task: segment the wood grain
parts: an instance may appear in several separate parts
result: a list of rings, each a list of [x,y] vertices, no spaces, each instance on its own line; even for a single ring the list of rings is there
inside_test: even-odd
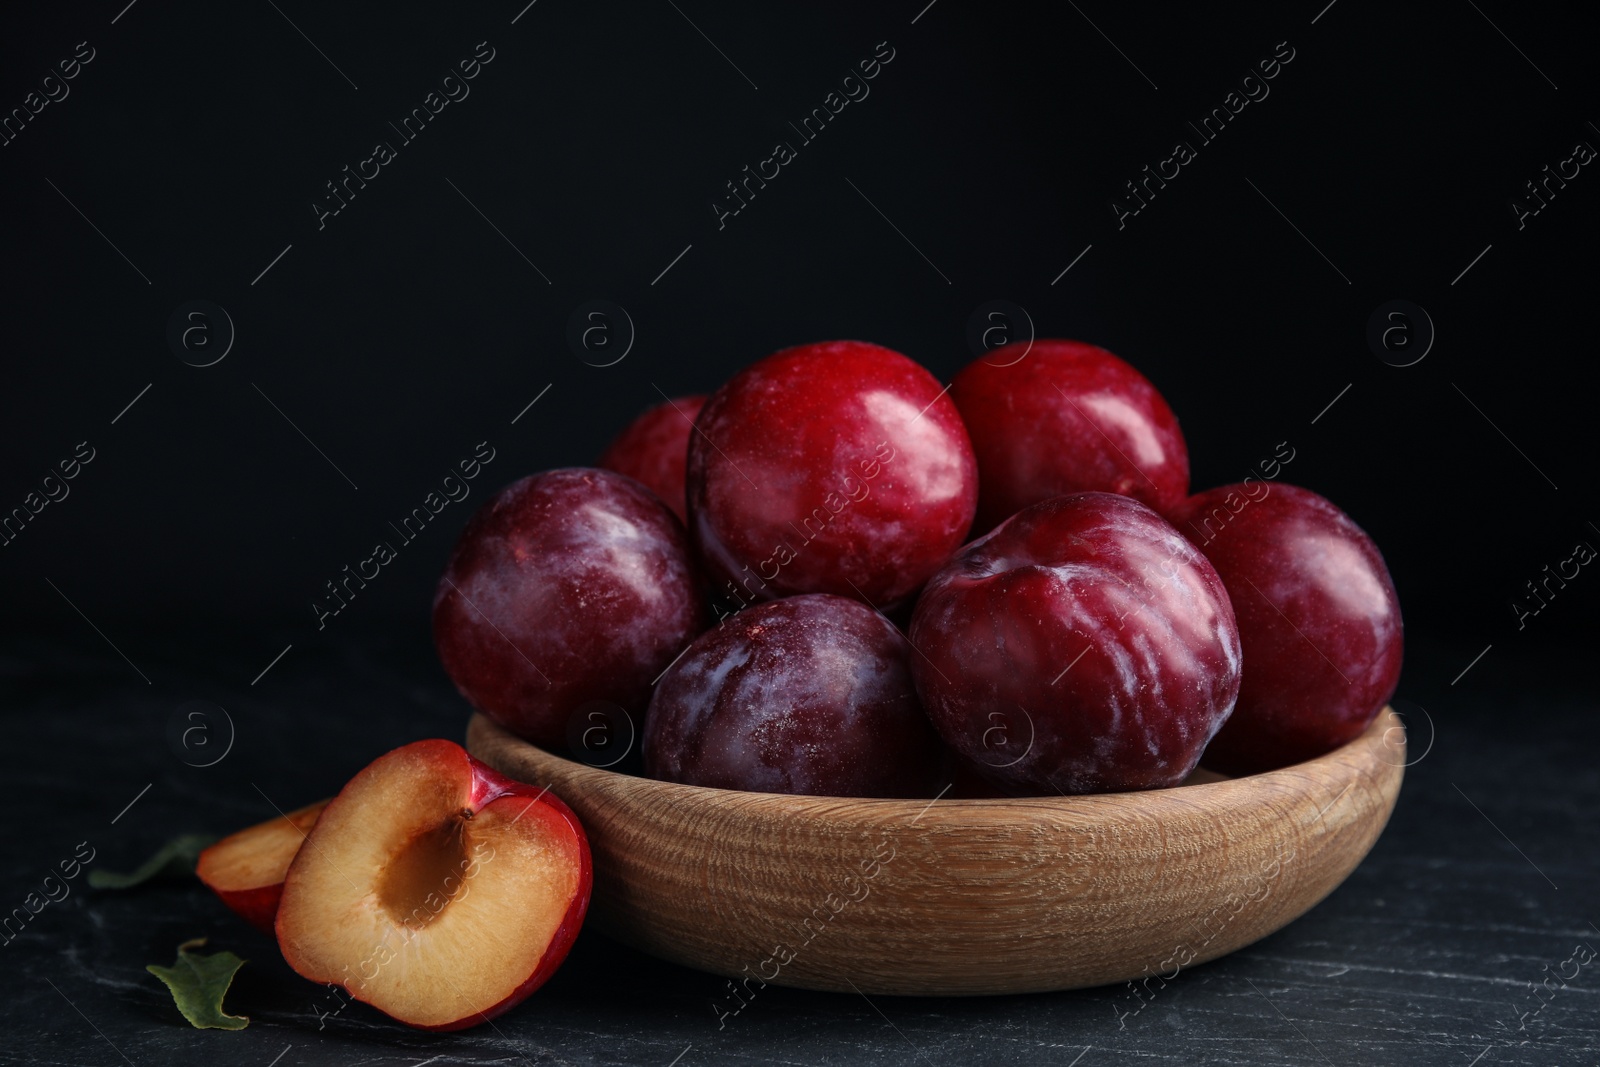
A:
[[[590,921],[612,936],[665,959],[742,980],[753,991],[764,982],[829,991],[929,995],[1005,994],[1085,987],[1163,974],[1235,951],[1297,918],[1336,888],[1370,850],[1393,811],[1405,765],[1404,729],[1387,708],[1358,740],[1320,758],[1270,773],[1142,793],[997,800],[867,800],[761,794],[683,786],[593,768],[550,755],[476,715],[467,728],[467,748],[480,759],[518,779],[550,788],[578,813],[589,835],[596,871]]]

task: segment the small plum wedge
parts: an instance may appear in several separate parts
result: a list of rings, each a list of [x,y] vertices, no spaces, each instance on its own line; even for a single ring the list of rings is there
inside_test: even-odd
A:
[[[275,936],[274,924],[287,871],[310,831],[329,801],[324,800],[238,831],[218,841],[201,852],[196,864],[196,874],[230,909],[269,936]]]

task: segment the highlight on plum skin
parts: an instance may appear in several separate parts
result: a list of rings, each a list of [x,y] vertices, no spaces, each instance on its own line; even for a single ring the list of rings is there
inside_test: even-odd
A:
[[[920,594],[909,637],[921,654],[910,661],[917,690],[940,736],[970,767],[1008,792],[1045,795],[1150,789],[1178,785],[1195,769],[1204,748],[1227,718],[1239,691],[1241,655],[1238,627],[1224,585],[1207,559],[1163,518],[1131,497],[1105,493],[1082,493],[1053,498],[1025,509],[959,552]]]
[[[610,443],[595,465],[632,477],[654,493],[683,521],[687,521],[685,486],[689,439],[694,431],[694,422],[706,399],[706,395],[698,394],[670,398],[644,411],[623,429]]]
[[[657,684],[643,734],[645,774],[683,784],[752,791],[849,797],[932,797],[943,769],[943,751],[919,705],[908,664],[913,652],[904,636],[883,616],[852,599],[825,594],[796,596],[753,607],[729,617],[697,639]]]
[[[1234,775],[1258,773],[1314,758],[1357,738],[1395,694],[1403,658],[1403,626],[1398,599],[1388,569],[1376,545],[1344,512],[1318,494],[1293,485],[1258,481],[1216,488],[1191,497],[1173,513],[1173,522],[1212,562],[1228,590],[1238,621],[1244,655],[1243,677],[1236,711],[1211,744],[1203,760],[1209,768]]]
[[[505,487],[483,504],[464,529],[437,589],[433,612],[434,641],[447,673],[474,708],[518,735],[551,750],[562,750],[573,710],[598,701],[619,706],[637,723],[642,721],[652,682],[707,623],[707,610],[685,530],[664,503],[634,480],[613,472],[587,468],[565,468],[530,476]]]

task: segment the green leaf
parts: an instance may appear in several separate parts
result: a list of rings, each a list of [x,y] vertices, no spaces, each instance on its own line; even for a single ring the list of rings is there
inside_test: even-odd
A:
[[[199,853],[217,840],[216,836],[201,834],[184,834],[172,839],[133,872],[122,873],[99,869],[92,869],[88,875],[88,886],[98,889],[124,889],[139,885],[154,878],[189,875],[193,874]]]
[[[249,1023],[248,1017],[225,1014],[222,1003],[236,972],[246,961],[227,951],[204,955],[189,951],[205,945],[206,938],[197,938],[179,945],[177,958],[172,968],[149,964],[146,969],[160,979],[168,987],[179,1010],[194,1028],[244,1029]]]

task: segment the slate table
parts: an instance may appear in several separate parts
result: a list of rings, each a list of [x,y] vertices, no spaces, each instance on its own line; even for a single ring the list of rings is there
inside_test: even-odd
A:
[[[238,922],[195,881],[179,879],[124,892],[90,890],[80,874],[66,899],[49,904],[0,950],[0,1064],[410,1065],[415,1064],[635,1064],[647,1067],[753,1064],[1220,1064],[1593,1065],[1600,1061],[1600,962],[1572,963],[1577,946],[1600,946],[1600,863],[1596,863],[1600,730],[1590,648],[1541,645],[1536,659],[1499,646],[1459,675],[1475,650],[1467,642],[1412,645],[1401,690],[1410,719],[1411,766],[1392,822],[1369,857],[1327,901],[1284,930],[1227,958],[1184,972],[1138,1013],[1126,987],[987,999],[866,998],[769,988],[720,1031],[711,1005],[722,981],[648,957],[587,931],[563,969],[538,995],[493,1024],[450,1036],[413,1032],[358,1004],[319,1018],[318,991],[286,968],[271,942]],[[420,642],[358,637],[296,648],[253,686],[243,682],[260,667],[222,648],[224,634],[173,635],[163,658],[140,663],[148,684],[108,649],[13,643],[0,652],[0,704],[4,710],[0,906],[14,908],[85,841],[96,852],[90,868],[129,869],[177,832],[230,830],[285,808],[329,794],[380,751],[420,736],[461,737],[467,711]],[[177,944],[200,935],[247,958],[227,1005],[253,1020],[243,1032],[194,1031],[144,965],[171,962]],[[233,737],[221,759],[230,727],[219,718],[203,759],[174,739],[175,715],[197,699],[226,710]]]

